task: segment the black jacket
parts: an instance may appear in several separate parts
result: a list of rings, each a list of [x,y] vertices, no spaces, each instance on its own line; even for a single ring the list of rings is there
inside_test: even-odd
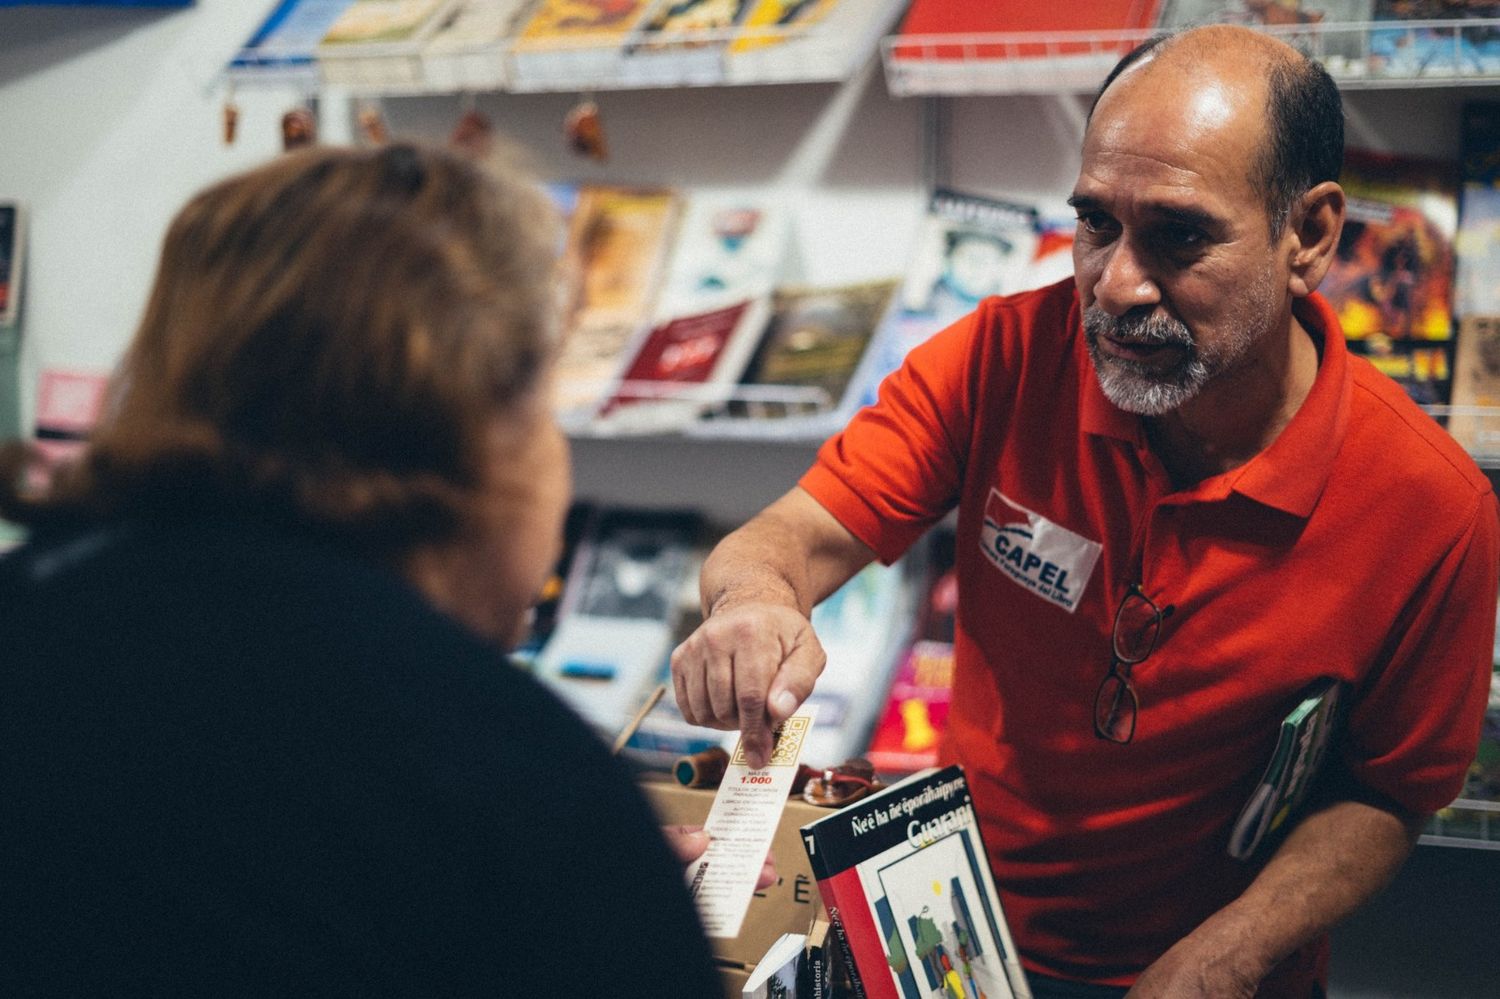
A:
[[[0,995],[418,995],[715,996],[721,991],[681,874],[626,772],[573,714],[493,649],[430,607],[394,573],[321,543],[257,524],[208,521],[183,525],[127,524],[36,541],[0,560]]]

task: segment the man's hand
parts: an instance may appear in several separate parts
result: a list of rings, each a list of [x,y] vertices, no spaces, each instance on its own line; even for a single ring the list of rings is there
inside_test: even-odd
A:
[[[671,662],[677,704],[686,722],[723,729],[741,729],[745,751],[752,768],[765,766],[772,748],[772,730],[806,700],[827,659],[806,617],[794,608],[775,603],[747,603],[713,611],[705,622],[672,653]]]
[[[712,838],[699,826],[676,825],[662,827],[662,833],[678,858],[685,865],[690,864],[705,852]],[[778,877],[774,863],[774,857],[768,852],[755,886],[757,891],[767,888],[776,883]]]

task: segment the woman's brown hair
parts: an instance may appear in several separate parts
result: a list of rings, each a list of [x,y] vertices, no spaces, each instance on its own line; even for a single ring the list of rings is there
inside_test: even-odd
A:
[[[486,475],[486,441],[496,418],[532,405],[554,348],[553,215],[544,197],[530,183],[440,149],[404,144],[368,151],[322,148],[297,152],[218,184],[192,199],[170,226],[144,318],[112,382],[110,406],[80,463],[58,475],[43,497],[24,493],[24,450],[12,444],[0,464],[0,514],[31,525],[56,517],[93,519],[131,513],[178,516],[196,511],[243,510],[291,519],[367,545],[396,548],[455,535],[467,503]]]

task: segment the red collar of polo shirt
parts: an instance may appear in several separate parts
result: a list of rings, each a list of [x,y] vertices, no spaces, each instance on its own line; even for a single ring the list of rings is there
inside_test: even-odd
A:
[[[1310,515],[1325,487],[1346,430],[1350,402],[1345,341],[1335,313],[1323,297],[1315,294],[1294,302],[1294,314],[1314,338],[1321,340],[1320,362],[1313,386],[1295,415],[1270,446],[1241,467],[1198,484],[1191,491],[1197,499],[1219,499],[1233,491],[1268,506],[1304,518]],[[1102,392],[1095,377],[1083,378],[1081,408],[1082,426],[1087,433],[1120,439],[1141,448],[1147,446],[1142,417],[1119,410]],[[1069,315],[1073,330],[1081,330],[1079,305],[1076,295]],[[1080,331],[1077,348],[1084,364],[1093,369]]]

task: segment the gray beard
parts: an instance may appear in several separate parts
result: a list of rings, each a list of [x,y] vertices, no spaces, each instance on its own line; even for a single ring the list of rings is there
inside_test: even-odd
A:
[[[1124,411],[1148,417],[1160,416],[1176,410],[1197,395],[1214,374],[1200,354],[1190,332],[1185,325],[1169,317],[1127,314],[1117,318],[1094,306],[1085,311],[1083,320],[1086,342],[1102,391],[1113,404]],[[1119,339],[1141,343],[1171,345],[1182,347],[1182,357],[1176,365],[1162,368],[1104,354],[1099,348],[1099,338],[1107,333]]]

